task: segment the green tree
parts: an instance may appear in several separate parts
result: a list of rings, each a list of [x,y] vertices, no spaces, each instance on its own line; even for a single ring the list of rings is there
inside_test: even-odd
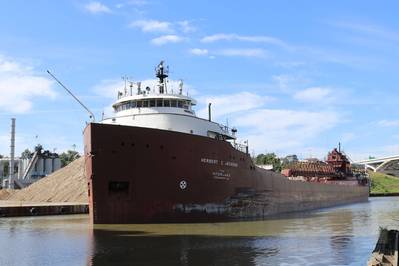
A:
[[[39,144],[35,146],[35,151],[38,151],[36,152],[41,153],[42,149],[43,151],[43,146],[40,144]]]
[[[79,158],[80,158],[80,156],[78,152],[70,150],[66,151],[68,152],[64,152],[59,156],[60,158],[62,167],[66,166],[67,165],[73,161]]]
[[[4,162],[3,175],[3,177],[8,177],[9,175],[9,161],[5,161],[7,162]]]
[[[29,149],[25,149],[21,154],[21,158],[23,159],[27,159],[31,158],[32,153]]]
[[[298,158],[297,155],[293,154],[294,155],[289,155],[281,159],[281,168],[284,169],[288,167],[289,165],[294,164],[298,162]]]
[[[260,164],[273,165],[273,170],[277,172],[280,172],[282,168],[282,164],[280,159],[277,157],[275,153],[268,153],[266,154],[260,154],[256,156],[255,161],[256,164]]]

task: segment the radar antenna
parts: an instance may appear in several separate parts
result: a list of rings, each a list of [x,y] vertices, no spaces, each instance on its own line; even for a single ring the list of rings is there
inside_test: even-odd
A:
[[[183,89],[183,81],[184,80],[180,79],[178,84],[179,88],[179,93],[181,96]]]
[[[122,76],[121,78],[124,82],[124,95],[127,96],[127,82],[129,81],[129,77],[127,76]]]
[[[156,69],[156,76],[159,80],[159,93],[162,94],[164,93],[166,88],[165,87],[165,80],[168,76],[169,70],[167,66],[166,70],[164,66],[164,61],[162,60],[159,64]]]
[[[90,119],[92,119],[92,122],[95,122],[95,117],[93,113],[75,96],[64,84],[60,81],[48,70],[47,69],[47,73],[56,81],[79,103],[89,114]]]

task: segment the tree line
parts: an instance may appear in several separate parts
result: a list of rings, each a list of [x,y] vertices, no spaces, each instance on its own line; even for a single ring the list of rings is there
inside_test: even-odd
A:
[[[279,158],[275,153],[268,153],[264,154],[262,153],[253,158],[255,164],[260,165],[272,165],[273,167],[273,171],[277,172],[281,172],[282,169],[286,168],[289,164],[294,163],[298,161],[298,159],[296,155],[290,155],[283,158]]]

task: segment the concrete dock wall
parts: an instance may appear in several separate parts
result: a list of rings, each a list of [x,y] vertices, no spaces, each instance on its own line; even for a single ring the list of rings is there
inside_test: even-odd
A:
[[[7,217],[30,216],[56,215],[75,214],[83,214],[88,213],[88,204],[66,204],[68,203],[53,204],[49,203],[49,204],[44,203],[40,204],[28,204],[20,205],[9,203],[0,206],[0,217]]]

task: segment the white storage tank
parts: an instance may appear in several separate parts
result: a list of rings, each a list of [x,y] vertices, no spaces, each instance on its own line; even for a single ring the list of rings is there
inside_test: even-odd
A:
[[[36,163],[36,170],[35,174],[38,175],[43,175],[44,173],[43,174],[44,166],[44,160],[45,159],[39,158]]]
[[[53,171],[53,159],[51,158],[47,158],[45,159],[44,160],[44,164],[45,162],[44,169],[44,174],[47,175],[51,174]]]
[[[18,161],[18,179],[21,179],[23,174],[23,169],[22,164],[23,166],[23,160],[21,159],[19,160]]]
[[[4,165],[3,161],[0,161],[0,177],[3,177],[4,171]]]
[[[22,175],[23,175],[26,169],[27,165],[27,159],[22,159],[21,166]]]
[[[61,167],[61,162],[60,158],[56,157],[58,158],[54,158],[53,161],[53,172],[54,172],[60,169]]]

